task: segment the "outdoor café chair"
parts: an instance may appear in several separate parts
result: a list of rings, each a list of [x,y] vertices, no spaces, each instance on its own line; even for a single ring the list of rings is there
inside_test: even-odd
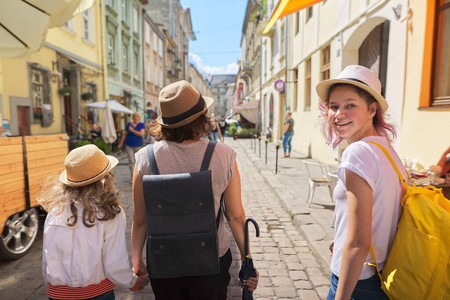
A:
[[[328,188],[331,199],[333,200],[333,196],[332,181],[329,176],[327,167],[319,162],[315,162],[307,160],[303,160],[307,170],[309,178],[309,186],[307,200],[308,206],[309,208],[311,204],[315,193],[316,186],[317,187],[323,186]]]

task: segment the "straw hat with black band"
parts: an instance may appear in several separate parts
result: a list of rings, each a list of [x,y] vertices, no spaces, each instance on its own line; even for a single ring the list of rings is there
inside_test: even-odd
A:
[[[161,90],[159,97],[159,106],[161,114],[157,119],[157,122],[162,126],[166,128],[177,128],[190,123],[205,113],[214,101],[211,97],[204,97],[190,84],[186,81],[182,80],[168,85]]]
[[[73,187],[78,187],[85,186],[100,180],[113,170],[118,163],[118,159],[113,156],[105,155],[97,146],[90,144],[74,149],[66,156],[65,163],[65,170],[60,175],[59,180],[66,185]]]
[[[350,65],[345,68],[341,72],[336,79],[331,79],[322,81],[316,86],[316,90],[318,95],[322,101],[327,101],[328,93],[331,86],[335,84],[342,83],[353,85],[358,87],[364,90],[373,96],[378,103],[382,112],[385,112],[388,108],[388,103],[381,94],[381,83],[377,75],[370,70],[362,66],[358,65]]]

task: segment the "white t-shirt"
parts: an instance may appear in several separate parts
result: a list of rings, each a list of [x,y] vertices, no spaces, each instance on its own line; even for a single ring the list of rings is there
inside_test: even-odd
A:
[[[370,140],[378,143],[386,148],[403,177],[408,178],[402,162],[385,137],[377,136],[370,136],[349,145],[345,150],[337,173],[339,178],[334,193],[336,220],[334,249],[330,269],[339,278],[343,247],[347,237],[348,223],[347,190],[345,184],[345,169],[350,170],[367,181],[373,192],[372,225],[372,242],[380,271],[384,265],[395,235],[398,222],[402,211],[400,202],[403,195],[403,186],[394,169],[385,155],[377,146],[366,142]],[[368,265],[369,262],[374,263],[373,257],[369,253],[366,259],[359,280],[367,279],[375,274],[375,268]]]

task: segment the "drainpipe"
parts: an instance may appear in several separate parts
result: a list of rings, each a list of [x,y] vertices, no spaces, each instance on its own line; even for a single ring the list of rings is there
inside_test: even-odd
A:
[[[263,129],[262,122],[264,118],[263,119],[262,112],[263,114],[262,106],[263,108],[262,100],[263,102],[262,93],[262,78],[263,74],[262,57],[263,53],[262,48],[262,37],[260,37],[260,56],[259,61],[260,81],[260,88],[259,86],[260,92],[260,100],[258,105],[259,105],[258,109],[259,113],[258,117],[259,119],[258,130],[262,136]]]
[[[106,56],[110,54],[106,53],[105,46],[105,45],[109,42],[105,40],[105,19],[106,17],[104,9],[104,5],[105,5],[103,1],[99,1],[99,10],[100,16],[104,16],[105,17],[101,18],[100,24],[101,30],[100,29],[101,41],[102,41],[100,46],[101,52],[101,56],[103,67],[103,75],[102,73],[103,79],[103,100],[104,100],[108,99],[107,86],[107,67]]]

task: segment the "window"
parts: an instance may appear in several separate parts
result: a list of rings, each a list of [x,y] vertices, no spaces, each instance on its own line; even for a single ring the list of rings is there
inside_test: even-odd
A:
[[[154,31],[153,34],[153,51],[157,52],[158,50],[158,38],[156,33]]]
[[[304,110],[310,110],[311,104],[311,59],[310,57],[307,61],[306,59],[305,68],[305,93]]]
[[[147,62],[146,67],[146,80],[147,82],[151,82],[151,63],[149,62]]]
[[[114,36],[113,36],[110,34],[108,34],[108,46],[107,44],[108,50],[108,64],[111,65],[115,65],[115,53],[114,40]]]
[[[44,95],[44,91],[43,76],[42,71],[32,69],[31,79],[32,85],[32,99],[33,121],[35,122],[39,122],[42,118],[42,112],[44,101],[43,102]]]
[[[123,71],[128,72],[129,68],[128,63],[128,50],[126,45],[123,45],[122,48],[122,63]]]
[[[133,7],[133,30],[136,34],[138,32],[139,28],[139,17],[137,8],[134,5]]]
[[[155,72],[154,76],[155,74],[154,80],[154,84],[157,86],[159,86],[158,77],[159,79],[159,73],[158,75],[159,71],[158,68],[155,68]]]
[[[93,42],[93,29],[92,12],[92,8],[84,11],[83,10],[82,17],[83,35],[83,39],[90,42]]]
[[[113,8],[114,6],[114,1],[112,0],[105,0],[105,4],[110,7]]]
[[[294,111],[298,110],[297,109],[298,93],[298,78],[299,72],[298,74],[298,69],[294,69],[293,72],[293,76],[292,80],[293,86],[293,101],[292,106]]]
[[[159,56],[163,57],[163,48],[162,46],[163,44],[161,39],[158,39],[158,44]]]
[[[134,75],[135,79],[139,80],[139,58],[138,53],[135,52],[133,57],[134,67]]]
[[[74,32],[74,23],[73,19],[70,19],[70,20],[66,22],[63,26],[65,28],[69,30],[70,31]]]
[[[321,50],[321,80],[325,80],[330,79],[330,47],[328,44],[328,46]]]
[[[127,0],[122,0],[121,6],[122,12],[122,19],[126,21],[128,20],[127,15]]]
[[[281,27],[280,32],[280,56],[281,58],[285,56],[286,52],[286,49],[285,44],[286,46],[285,39],[285,28],[284,23]]]
[[[145,40],[146,44],[150,45],[150,35],[151,31],[150,30],[150,26],[147,22],[143,23],[145,24]]]
[[[294,31],[294,36],[298,34],[299,32],[300,15],[300,11],[295,14]]]
[[[305,23],[309,21],[309,19],[311,19],[313,15],[313,7],[311,6],[307,8],[306,11],[306,18]]]
[[[448,54],[448,50],[450,47],[450,0],[438,0],[436,4],[435,29],[435,37],[433,53],[432,77],[431,90],[431,106],[450,105],[450,57]]]

